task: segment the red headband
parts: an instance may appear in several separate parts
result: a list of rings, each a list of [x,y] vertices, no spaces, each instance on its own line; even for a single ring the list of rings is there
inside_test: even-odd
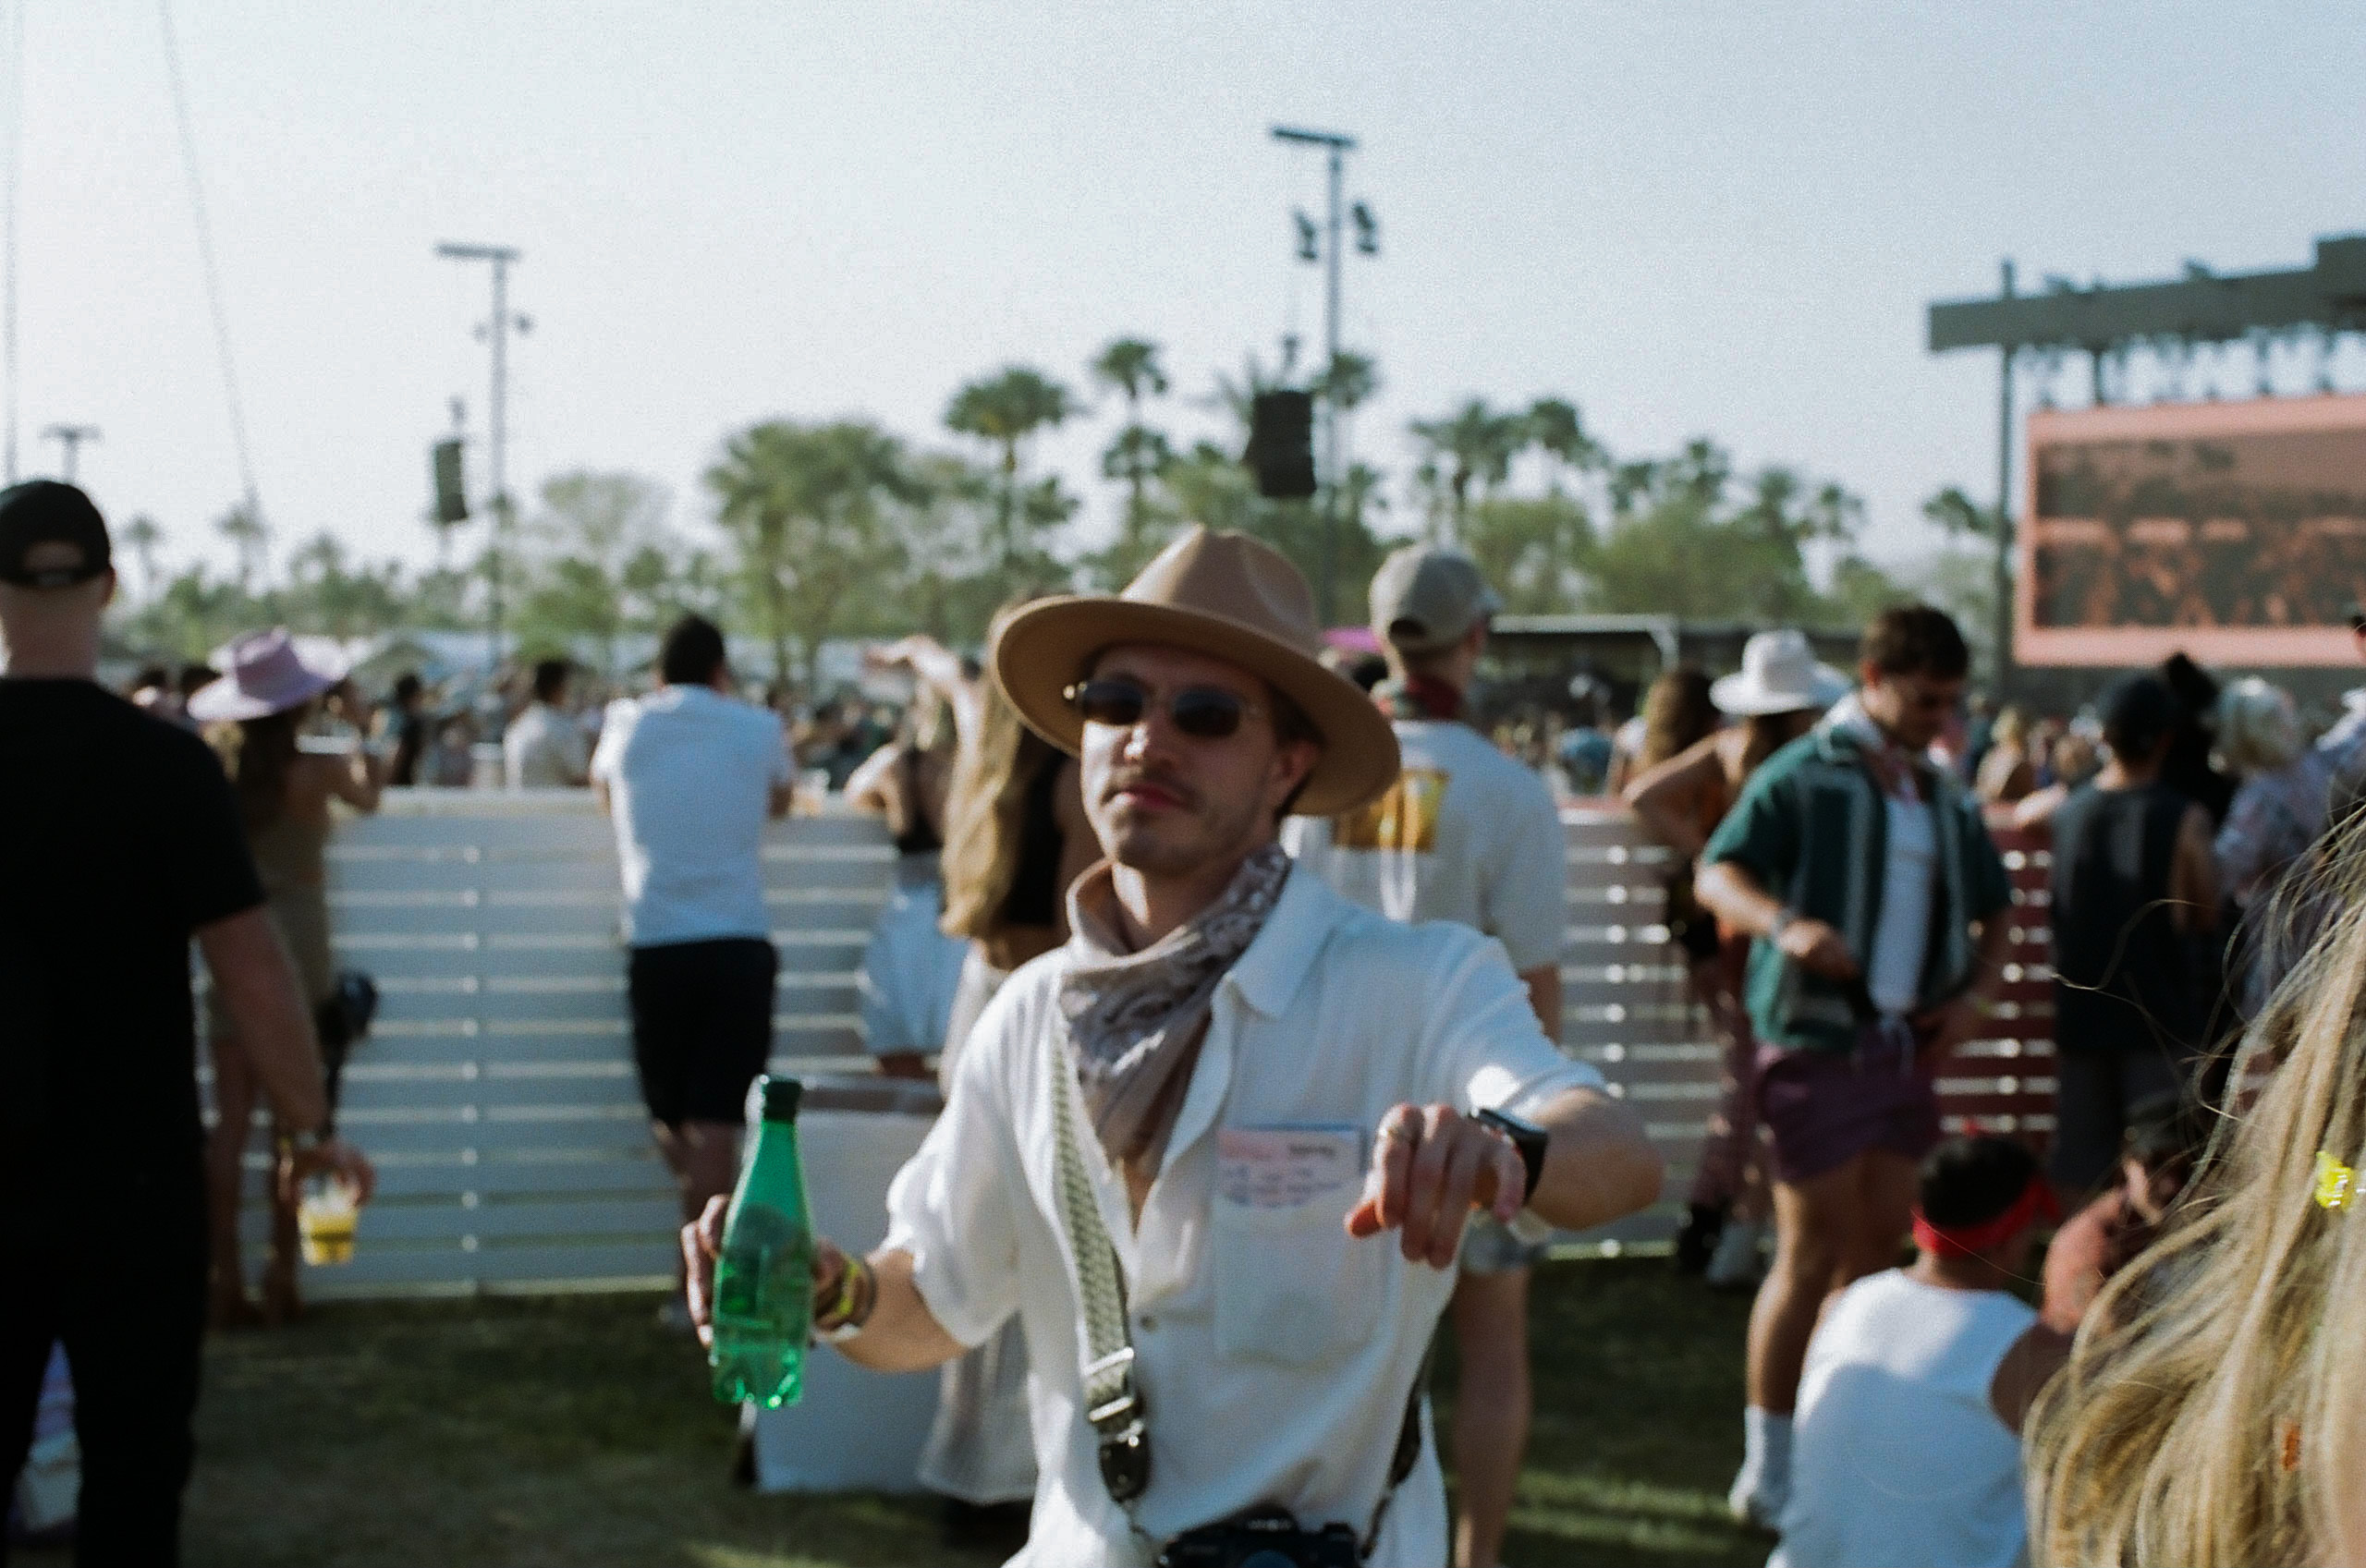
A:
[[[2042,1175],[2034,1174],[2020,1194],[2001,1214],[1974,1225],[1941,1226],[1929,1222],[1918,1205],[1912,1211],[1913,1236],[1918,1248],[1936,1256],[1969,1256],[1983,1252],[2005,1243],[2027,1226],[2040,1220],[2058,1220],[2060,1211],[2052,1188]]]

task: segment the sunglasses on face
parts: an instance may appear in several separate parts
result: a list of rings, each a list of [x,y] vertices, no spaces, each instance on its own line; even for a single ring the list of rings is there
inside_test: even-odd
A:
[[[1221,739],[1236,734],[1245,715],[1255,711],[1256,705],[1229,691],[1218,687],[1196,687],[1182,688],[1165,699],[1165,710],[1177,731],[1198,739]],[[1140,723],[1152,705],[1152,694],[1132,680],[1094,678],[1068,687],[1064,694],[1086,722],[1124,729]]]

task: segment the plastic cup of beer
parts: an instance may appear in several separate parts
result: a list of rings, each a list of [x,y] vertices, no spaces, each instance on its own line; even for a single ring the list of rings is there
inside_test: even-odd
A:
[[[340,1177],[323,1176],[308,1181],[299,1200],[298,1218],[302,1260],[315,1267],[348,1265],[353,1259],[358,1214],[355,1189]]]

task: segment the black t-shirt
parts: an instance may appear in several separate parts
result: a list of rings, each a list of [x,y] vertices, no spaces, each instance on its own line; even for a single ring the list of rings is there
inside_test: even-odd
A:
[[[235,796],[213,755],[195,735],[149,715],[90,681],[0,679],[0,1198],[8,1208],[44,1207],[71,1189],[194,1178],[201,1126],[196,1088],[189,946],[193,930],[263,903]]]

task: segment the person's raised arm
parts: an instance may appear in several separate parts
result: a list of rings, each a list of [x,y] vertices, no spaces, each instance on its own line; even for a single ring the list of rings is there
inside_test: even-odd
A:
[[[300,1136],[324,1128],[329,1112],[313,1023],[304,1004],[294,967],[264,907],[256,906],[199,928],[195,935],[233,1028],[236,1045],[251,1063],[276,1120],[287,1132]],[[365,1201],[375,1179],[366,1160],[350,1148],[332,1138],[303,1156],[296,1174],[309,1174],[312,1169],[332,1169],[352,1181]]]
[[[975,745],[982,724],[982,699],[976,682],[966,674],[960,658],[924,633],[906,637],[888,650],[889,657],[911,669],[918,679],[936,690],[952,710],[958,742]]]
[[[851,1323],[860,1327],[856,1335],[835,1342],[839,1350],[859,1365],[883,1373],[924,1370],[962,1355],[967,1349],[936,1320],[914,1282],[912,1255],[900,1248],[880,1248],[862,1260],[848,1281],[849,1260],[835,1245],[818,1240],[812,1267],[814,1319],[817,1331],[826,1332]],[[711,1298],[715,1262],[720,1251],[728,1199],[718,1195],[682,1234],[689,1312],[703,1343],[713,1343]]]
[[[893,792],[896,786],[896,771],[904,757],[902,745],[892,743],[878,748],[861,762],[848,777],[843,791],[850,808],[888,817],[892,830],[899,818]]]

